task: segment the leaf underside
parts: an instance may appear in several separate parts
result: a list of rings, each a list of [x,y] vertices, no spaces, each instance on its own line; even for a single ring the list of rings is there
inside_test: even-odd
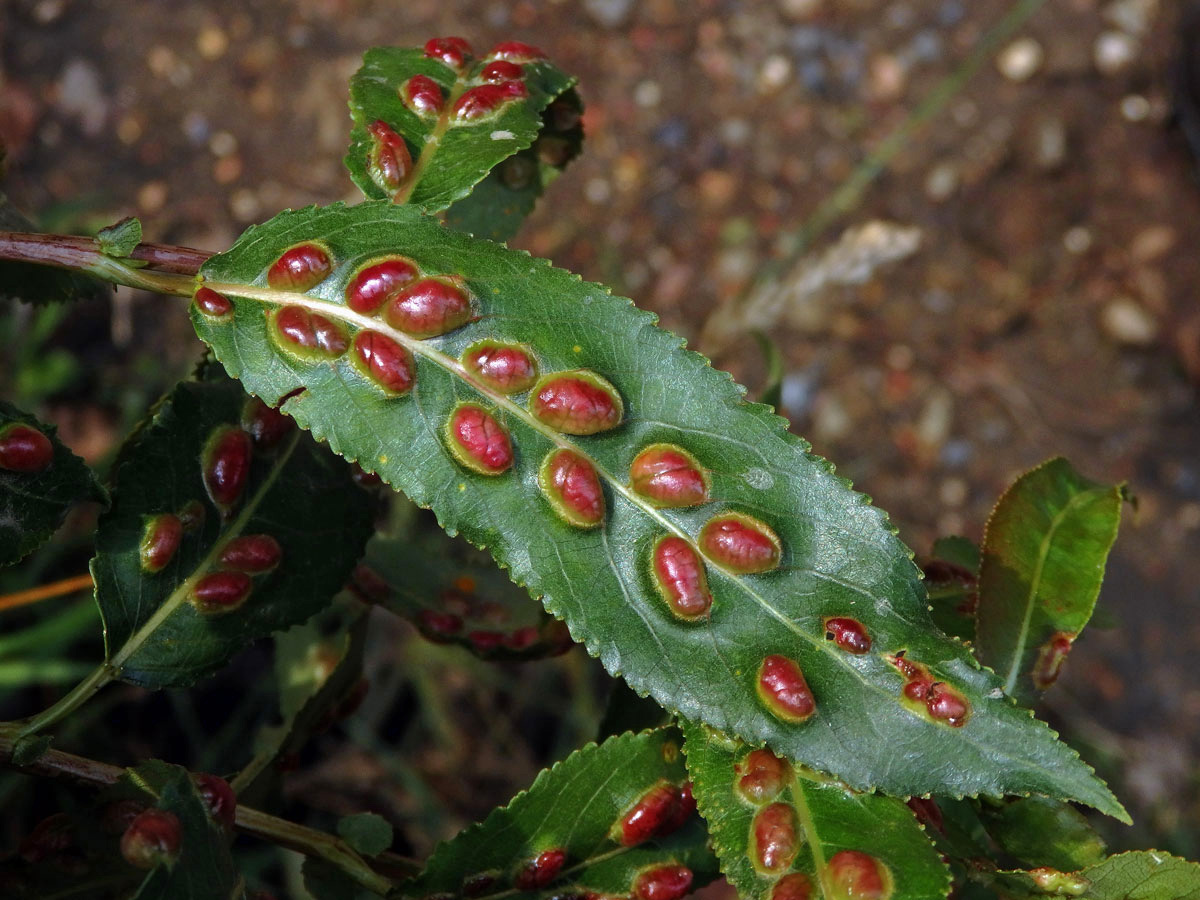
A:
[[[180,383],[126,448],[115,476],[113,508],[100,520],[92,572],[105,629],[106,655],[123,679],[146,687],[186,686],[219,667],[254,640],[304,620],[327,604],[343,585],[370,532],[370,509],[363,491],[353,484],[347,465],[295,428],[270,449],[255,447],[245,489],[226,518],[205,491],[201,458],[206,441],[217,428],[240,425],[248,399],[238,384],[218,373],[212,380]],[[283,551],[276,569],[253,576],[250,597],[234,611],[205,615],[188,598],[197,581],[224,569],[219,557],[231,539],[258,534],[273,536]],[[160,572],[143,571],[139,549],[150,517],[181,512],[196,502],[203,511],[201,523],[184,532],[176,552]]]
[[[0,401],[0,431],[17,422],[37,430],[48,438],[53,448],[53,455],[47,467],[40,471],[14,471],[0,466],[0,566],[16,562],[48,539],[62,523],[70,506],[83,499],[102,499],[105,495],[89,467],[57,438],[55,428],[44,424],[10,404]]]
[[[901,800],[880,795],[854,792],[837,781],[803,770],[786,771],[778,793],[752,800],[738,791],[737,783],[752,748],[692,722],[683,723],[687,765],[699,808],[706,821],[724,874],[744,900],[769,898],[782,877],[801,872],[808,880],[815,898],[839,896],[831,887],[829,862],[840,851],[855,851],[869,855],[888,869],[893,887],[889,900],[932,900],[946,897],[951,885],[948,870],[914,816]],[[756,819],[780,811],[777,803],[791,812],[775,819],[796,836],[789,853],[778,829],[772,833],[762,827],[762,839],[756,837]],[[770,847],[774,839],[776,857],[764,856],[763,847]]]
[[[1016,900],[1032,900],[1054,894],[1077,897],[1081,900],[1200,900],[1200,865],[1158,850],[1144,850],[1117,854],[1075,873],[1061,875],[1051,872],[1041,874],[1042,885],[1033,877],[1038,873],[1015,872],[998,872],[996,881],[1004,888],[1004,897]]]
[[[369,50],[350,84],[350,109],[354,125],[345,164],[353,181],[368,198],[382,199],[391,196],[369,175],[367,162],[373,141],[367,129],[372,122],[383,121],[405,139],[417,168],[413,176],[416,180],[406,201],[430,213],[442,210],[461,200],[503,160],[532,146],[543,129],[541,112],[556,98],[571,88],[575,81],[543,58],[522,63],[526,97],[503,104],[497,111],[477,120],[455,121],[452,112],[455,103],[465,91],[480,84],[478,75],[486,59],[469,64],[461,74],[442,62],[425,56],[421,49],[380,47]],[[401,96],[405,83],[414,76],[426,76],[438,84],[445,99],[441,115],[420,115],[406,104]],[[519,225],[522,205],[535,199],[537,194],[523,189],[514,198],[513,212],[504,216]],[[473,228],[485,227],[476,214],[480,207],[472,203],[458,212],[459,220]],[[538,184],[545,183],[549,174],[537,169]],[[500,195],[488,188],[488,196],[498,200]]]
[[[425,897],[446,892],[458,896],[466,878],[489,872],[495,881],[476,896],[484,900],[495,894],[557,896],[597,894],[603,896],[630,896],[636,876],[645,869],[678,864],[692,870],[692,888],[700,888],[718,875],[717,862],[707,847],[707,835],[700,817],[694,815],[676,832],[627,847],[615,840],[611,831],[623,814],[655,786],[665,783],[678,786],[688,779],[680,747],[683,738],[675,728],[666,728],[635,734],[629,733],[580,749],[538,776],[531,787],[475,825],[436,847],[419,877],[398,887],[397,897]],[[527,861],[552,848],[567,851],[559,877],[541,889],[523,891],[512,886],[512,877]]]
[[[520,252],[449,231],[410,208],[369,202],[287,212],[246,232],[229,252],[212,258],[202,270],[207,286],[232,300],[232,314],[213,319],[193,306],[193,325],[231,373],[270,404],[289,396],[282,409],[318,438],[435,512],[443,528],[485,547],[611,671],[670,709],[838,776],[857,789],[876,787],[896,795],[1040,793],[1077,799],[1119,817],[1125,813],[1101,781],[1051,731],[1002,695],[998,679],[931,625],[916,567],[882,514],[846,484],[766,407],[744,402],[744,390],[629,302]],[[610,380],[624,400],[625,419],[614,429],[584,437],[561,434],[532,416],[522,396],[508,397],[465,375],[458,356],[472,343],[487,337],[530,346],[542,373],[587,368]],[[705,557],[713,603],[709,615],[693,623],[674,618],[650,577],[649,553],[657,538],[673,533],[694,548],[701,528],[715,513],[748,513],[773,528],[783,545],[779,567],[760,575],[739,575]],[[475,299],[475,320],[443,336],[420,341],[344,305],[345,285],[361,264],[400,252],[427,275],[458,275]],[[268,312],[285,305],[320,315],[351,333],[367,328],[408,348],[416,359],[414,388],[391,398],[362,375],[349,357],[314,361],[280,350]],[[689,509],[657,509],[628,486],[629,464],[638,451],[657,441],[683,446],[709,472],[711,500]],[[603,485],[607,513],[601,528],[579,529],[554,512],[538,488],[538,465],[555,448],[573,449],[594,466]],[[494,478],[463,468],[447,448],[443,426],[458,401],[481,403],[508,432],[516,455],[511,469]],[[887,656],[901,651],[960,692],[972,706],[967,724],[954,729],[901,702],[902,677]],[[756,694],[757,671],[766,654],[781,654],[799,663],[816,698],[817,714],[798,725],[773,716]],[[272,290],[265,273],[286,248],[316,239],[333,255],[333,273],[305,293]],[[872,636],[871,653],[846,654],[826,638],[825,616],[854,616]]]
[[[1122,486],[1097,484],[1080,476],[1065,459],[1055,458],[1020,477],[1000,499],[987,525],[982,548],[976,616],[976,645],[980,659],[1002,676],[1006,693],[1028,701],[1038,694],[1033,674],[1048,643],[1059,633],[1073,640],[1091,618],[1100,588],[1108,554],[1115,540],[1120,520],[1123,491]]]

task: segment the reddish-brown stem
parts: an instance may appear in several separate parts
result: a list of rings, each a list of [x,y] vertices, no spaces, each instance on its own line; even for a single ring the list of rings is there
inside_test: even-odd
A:
[[[155,244],[141,244],[134,248],[127,260],[106,256],[94,239],[74,236],[12,232],[0,232],[0,260],[34,263],[82,272],[115,283],[162,293],[190,296],[194,289],[193,278],[210,253],[186,248]],[[129,261],[150,263],[144,267],[131,265]]]
[[[375,871],[341,839],[239,804],[236,811],[235,826],[242,832],[310,856],[319,857],[340,868],[358,883],[377,894],[385,894],[392,886],[390,879]],[[0,764],[28,774],[52,777],[64,777],[91,787],[102,787],[115,784],[125,772],[121,768],[54,749],[47,749],[34,760],[23,766],[13,765],[12,758],[16,740],[14,731],[0,727]],[[417,873],[421,867],[416,862],[390,853],[380,855],[376,862],[395,877],[406,877]]]

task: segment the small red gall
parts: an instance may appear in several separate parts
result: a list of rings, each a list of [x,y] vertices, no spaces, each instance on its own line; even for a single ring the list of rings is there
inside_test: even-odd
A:
[[[571,525],[580,528],[593,528],[603,523],[605,512],[605,503],[603,491],[595,467],[582,455],[572,450],[558,449],[548,454],[539,470],[538,480],[543,493],[557,514]]]
[[[795,872],[784,876],[777,881],[771,892],[770,900],[812,900],[812,885],[807,875],[803,873]]]
[[[402,136],[382,120],[376,120],[367,127],[371,142],[367,152],[366,166],[368,174],[376,185],[387,194],[392,195],[401,189],[413,170],[411,153]]]
[[[447,423],[446,433],[447,443],[452,454],[458,462],[470,470],[482,475],[495,476],[507,471],[513,464],[514,454],[508,433],[492,414],[476,403],[460,403],[452,412]]]
[[[507,41],[495,45],[488,53],[489,58],[508,60],[512,62],[526,62],[546,58],[546,53],[534,46],[518,41]]]
[[[373,315],[391,295],[417,278],[419,273],[414,263],[406,258],[393,257],[372,263],[357,271],[350,280],[345,291],[346,305],[354,311],[366,315]]]
[[[242,428],[250,435],[258,449],[268,450],[273,448],[294,431],[295,423],[291,417],[268,405],[256,397],[250,397],[244,404],[241,419]]]
[[[182,519],[173,514],[162,514],[148,518],[139,547],[139,558],[141,567],[144,572],[152,574],[162,571],[172,560],[181,542],[184,530]]]
[[[706,616],[714,602],[709,589],[704,564],[701,558],[689,542],[677,536],[672,535],[660,539],[654,546],[652,553],[652,575],[656,586],[674,615],[687,621],[693,621]]]
[[[260,574],[271,571],[278,565],[282,556],[282,548],[274,537],[265,534],[243,535],[232,539],[220,553],[220,563],[229,569],[250,574]]]
[[[479,76],[480,80],[486,83],[495,84],[507,81],[521,79],[523,72],[523,65],[506,60],[499,59],[485,65]]]
[[[905,802],[923,825],[929,826],[944,834],[945,830],[943,817],[940,808],[932,798],[912,797]]]
[[[424,46],[424,56],[438,60],[455,69],[461,69],[466,62],[475,55],[470,45],[465,39],[455,36],[430,39]]]
[[[797,832],[795,811],[790,805],[783,803],[772,803],[758,811],[754,817],[752,827],[754,850],[754,860],[756,867],[767,872],[776,873],[788,869],[795,858],[799,844]]]
[[[249,435],[238,426],[224,425],[214,430],[206,442],[201,458],[203,479],[209,496],[218,507],[227,512],[238,502],[242,495],[249,476],[253,450],[252,441]]]
[[[332,271],[332,261],[329,251],[321,245],[314,242],[307,242],[292,247],[282,253],[270,267],[267,272],[267,283],[274,290],[304,292],[315,286],[327,278]]]
[[[237,800],[233,789],[225,779],[215,775],[204,773],[197,773],[192,776],[193,782],[211,818],[227,831],[233,830],[236,813]]]
[[[886,900],[892,895],[892,878],[889,869],[875,858],[861,851],[846,850],[835,853],[829,860],[827,866],[828,883],[834,892],[832,900]]]
[[[497,84],[485,84],[469,89],[454,103],[453,116],[458,122],[473,122],[492,115],[511,102],[524,98],[528,94],[524,83],[519,81],[507,81]]]
[[[663,833],[664,827],[674,819],[679,801],[679,790],[674,785],[660,784],[652,788],[640,797],[618,822],[616,831],[618,842],[627,847],[635,846]]]
[[[524,345],[485,340],[470,345],[462,354],[462,363],[467,372],[488,387],[504,394],[515,394],[529,390],[537,379],[538,370],[532,352]]]
[[[1031,673],[1035,687],[1039,690],[1046,690],[1057,681],[1072,647],[1076,635],[1065,632],[1057,632],[1041,647]]]
[[[933,682],[928,678],[917,678],[906,683],[903,689],[904,696],[911,700],[915,701],[924,702],[928,695]]]
[[[737,778],[734,788],[742,798],[755,805],[761,805],[775,799],[782,791],[792,775],[790,763],[765,749],[755,749],[736,768]]]
[[[49,857],[56,856],[69,849],[75,842],[75,826],[70,816],[65,813],[55,813],[39,821],[28,835],[22,840],[18,851],[20,856],[28,863],[35,864]]]
[[[779,565],[782,550],[780,541],[774,530],[758,519],[739,513],[730,513],[717,516],[704,525],[700,533],[699,544],[704,553],[720,566],[739,574],[754,574],[770,571]]]
[[[0,428],[0,469],[29,474],[41,472],[47,469],[53,461],[54,453],[53,445],[47,436],[37,429],[24,423],[12,423]]]
[[[470,631],[466,637],[474,650],[480,653],[489,653],[503,646],[506,636],[501,632],[493,630],[481,630]]]
[[[401,89],[401,96],[406,105],[414,112],[421,116],[435,116],[441,111],[444,101],[443,93],[440,86],[431,78],[425,75],[416,75],[406,81]]]
[[[666,865],[644,871],[635,878],[631,892],[634,900],[679,900],[690,891],[693,880],[693,872],[683,865]]]
[[[485,893],[496,883],[498,875],[497,871],[486,871],[465,876],[462,883],[462,892],[463,896],[471,898],[480,896]]]
[[[586,370],[574,370],[545,375],[535,384],[529,406],[530,412],[541,422],[560,432],[575,435],[589,435],[613,429],[621,423],[624,411],[621,397],[614,386],[596,373]]]
[[[943,682],[935,682],[929,687],[925,701],[926,707],[930,716],[936,720],[942,721],[953,727],[962,727],[966,722],[969,716],[970,708],[968,701],[958,692]]]
[[[163,864],[172,865],[179,856],[182,843],[182,829],[179,819],[171,812],[154,808],[141,812],[130,824],[120,839],[120,851],[126,861],[137,868],[147,870]]]
[[[358,564],[352,573],[348,586],[364,603],[381,603],[387,601],[390,597],[390,588],[386,581],[373,569],[364,564]]]
[[[538,629],[534,626],[524,626],[514,630],[504,637],[503,643],[506,648],[515,651],[523,651],[537,643],[539,636]]]
[[[285,306],[276,310],[272,316],[274,334],[280,347],[293,355],[308,360],[339,357],[349,348],[349,341],[345,332],[339,324],[322,315],[300,306]]]
[[[539,890],[545,887],[555,880],[563,868],[567,857],[566,850],[561,848],[553,848],[542,851],[534,858],[528,861],[517,873],[514,879],[514,885],[517,889],[525,891]]]
[[[450,613],[429,609],[424,609],[418,614],[417,619],[418,628],[426,638],[436,643],[445,643],[457,636],[463,628],[463,620],[457,615]]]
[[[759,668],[756,686],[759,697],[773,715],[786,722],[801,723],[811,717],[815,711],[815,703],[812,693],[798,664],[789,658],[779,655],[768,655]]]
[[[468,323],[473,317],[470,296],[461,279],[449,277],[423,279],[405,288],[390,299],[384,310],[384,317],[389,325],[414,337],[425,338],[443,335]]]
[[[191,601],[201,613],[209,615],[231,612],[240,607],[250,594],[252,583],[249,575],[239,572],[220,572],[207,575],[199,579],[191,588]]]
[[[864,654],[870,651],[872,645],[872,641],[864,626],[854,618],[840,617],[832,617],[825,620],[826,637],[832,640],[840,649],[853,654]]]
[[[415,362],[410,351],[388,336],[372,330],[364,330],[355,333],[353,363],[369,380],[391,397],[402,396],[412,389],[416,376]]]
[[[676,807],[674,815],[665,823],[659,832],[659,836],[665,836],[673,833],[683,826],[696,812],[697,806],[691,782],[685,782],[678,790]]]
[[[691,454],[679,447],[668,444],[653,444],[641,451],[634,459],[630,467],[630,484],[634,491],[649,500],[655,506],[665,508],[678,508],[698,505],[707,501],[709,489],[706,475],[696,459]]]
[[[223,318],[232,312],[233,308],[232,302],[225,296],[210,288],[202,286],[197,289],[193,299],[195,306],[204,314],[212,318]]]

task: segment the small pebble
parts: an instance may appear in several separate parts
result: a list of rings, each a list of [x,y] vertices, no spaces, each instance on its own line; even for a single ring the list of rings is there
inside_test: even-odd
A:
[[[162,181],[151,181],[144,185],[137,194],[137,204],[140,211],[144,214],[152,214],[157,212],[165,206],[168,196],[168,188],[166,183]]]
[[[1050,117],[1040,120],[1036,126],[1034,159],[1036,166],[1045,171],[1054,171],[1063,165],[1067,157],[1067,131],[1064,122],[1059,117]]]
[[[1148,100],[1140,95],[1129,95],[1122,99],[1120,106],[1122,116],[1129,122],[1141,122],[1146,120],[1151,112],[1151,106]]]
[[[1094,239],[1090,230],[1082,226],[1075,226],[1067,230],[1063,237],[1063,245],[1068,252],[1077,255],[1085,253],[1093,246]]]
[[[262,208],[257,196],[250,189],[241,189],[236,191],[231,195],[229,203],[232,214],[241,221],[250,221],[256,218]]]
[[[773,54],[766,59],[758,75],[758,90],[763,93],[771,93],[784,86],[791,77],[792,69],[790,61],[784,56],[777,54]]]
[[[208,26],[201,29],[197,35],[196,42],[196,48],[202,58],[211,61],[218,59],[223,56],[228,47],[228,39],[224,31],[214,26]]]
[[[623,26],[629,17],[634,5],[632,0],[584,0],[584,9],[591,18],[603,27],[616,28]]]
[[[935,202],[942,202],[948,199],[957,191],[960,181],[958,169],[953,163],[945,162],[936,165],[927,175],[924,185],[925,192],[929,199]]]
[[[1177,231],[1169,225],[1153,225],[1142,230],[1135,236],[1130,246],[1130,255],[1136,262],[1144,264],[1153,262],[1170,252],[1177,242]]]
[[[611,186],[608,181],[602,178],[596,177],[586,181],[584,192],[586,197],[590,202],[598,205],[606,203],[610,199],[612,192]]]
[[[1129,297],[1118,297],[1109,303],[1101,313],[1101,324],[1105,332],[1120,344],[1138,347],[1147,347],[1154,343],[1158,335],[1158,324],[1150,312]]]
[[[650,108],[657,106],[662,100],[662,88],[658,82],[651,80],[643,80],[635,88],[633,94],[634,101],[639,107]]]
[[[1126,69],[1137,56],[1137,41],[1122,31],[1105,31],[1096,40],[1093,47],[1093,60],[1097,70],[1106,75],[1115,75]]]
[[[997,59],[997,65],[1001,73],[1010,80],[1016,82],[1026,81],[1036,73],[1044,61],[1044,50],[1037,41],[1029,37],[1024,37],[1014,41],[1001,51]]]

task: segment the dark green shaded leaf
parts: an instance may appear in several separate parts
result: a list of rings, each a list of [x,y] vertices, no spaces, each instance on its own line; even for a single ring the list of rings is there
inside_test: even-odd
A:
[[[114,505],[100,521],[92,569],[105,628],[107,657],[122,679],[147,687],[186,686],[215,669],[255,639],[304,620],[329,603],[345,581],[370,532],[370,507],[342,462],[295,428],[270,449],[255,446],[245,488],[227,519],[209,497],[202,474],[202,455],[209,436],[222,427],[240,428],[248,399],[236,383],[222,376],[213,381],[181,383],[125,449],[115,476]],[[253,576],[250,597],[234,611],[204,615],[190,599],[196,583],[225,568],[220,558],[230,539],[263,533],[275,538],[283,552],[275,570]],[[163,515],[187,516],[188,507],[201,510],[201,521],[183,533],[177,550],[160,572],[145,572],[139,552],[150,518]]]
[[[356,569],[351,583],[362,596],[410,620],[425,637],[437,643],[454,643],[485,659],[510,661],[540,659],[561,653],[573,646],[569,635],[559,622],[546,614],[535,600],[497,569],[490,556],[439,530],[415,528],[403,536],[376,535],[368,545],[363,565]]]
[[[640,696],[621,680],[614,680],[598,730],[597,740],[621,734],[627,731],[640,731],[667,725],[671,720],[670,714],[652,698]]]
[[[952,536],[935,540],[930,559],[922,565],[933,620],[939,629],[966,642],[973,642],[975,634],[975,614],[978,592],[979,548],[972,542],[964,537]]]
[[[1001,676],[1006,694],[1029,701],[1057,677],[1054,654],[1059,667],[1072,642],[1089,620],[1098,595],[1109,550],[1116,538],[1124,489],[1119,485],[1102,485],[1081,477],[1064,458],[1054,458],[1020,477],[1001,498],[989,520],[983,541],[976,623],[978,656]]]
[[[102,299],[111,295],[113,288],[108,284],[80,274],[37,264],[2,261],[0,265],[0,299],[10,299],[39,304],[90,299]],[[34,223],[13,206],[4,193],[0,192],[0,231],[35,233],[39,231]]]
[[[1046,866],[1065,871],[1073,871],[1099,862],[1104,854],[1105,842],[1081,813],[1063,802],[1039,797],[1017,798],[998,806],[984,803],[982,810],[982,819],[988,831],[1004,850],[1024,864],[1030,866]]]
[[[454,229],[496,241],[506,241],[515,235],[547,187],[580,151],[583,135],[578,119],[582,114],[582,103],[574,90],[568,90],[543,113],[543,129],[532,147],[515,154],[497,165],[467,196],[456,202],[446,212],[445,223]]]
[[[13,765],[20,767],[31,765],[49,749],[52,741],[52,736],[42,736],[30,735],[18,739],[13,746],[12,759]]]
[[[211,817],[185,769],[158,761],[151,761],[128,770],[123,783],[126,795],[148,797],[149,804],[174,814],[182,826],[181,851],[173,866],[161,865],[149,872],[135,896],[136,900],[162,900],[236,898],[243,896],[244,883],[235,868],[229,850],[231,835]]]
[[[237,794],[248,791],[271,761],[297,751],[326,723],[362,676],[363,655],[367,628],[367,614],[360,610],[350,612],[336,607],[328,613],[275,635],[275,674],[279,689],[281,723],[264,727],[255,739],[255,753],[250,763],[240,771],[232,783]],[[336,616],[340,621],[329,634],[321,620]]]
[[[686,866],[693,874],[693,887],[701,887],[718,875],[716,860],[706,846],[707,835],[699,817],[693,815],[675,832],[627,848],[614,839],[613,830],[622,816],[650,790],[662,784],[681,785],[688,779],[680,750],[681,734],[674,728],[614,737],[599,745],[590,744],[539,775],[530,788],[477,824],[436,848],[419,877],[400,886],[396,893],[402,897],[423,897],[444,892],[457,896],[467,880],[486,873],[493,881],[471,897],[595,895],[627,897],[638,874],[648,868],[669,864]],[[512,879],[527,863],[545,851],[565,850],[565,858],[558,876],[538,890],[515,889]]]
[[[479,73],[490,57],[470,63],[460,75],[440,61],[425,56],[421,49],[373,48],[364,55],[363,65],[351,80],[351,113],[354,124],[345,163],[353,181],[370,198],[389,198],[413,204],[429,212],[441,211],[462,198],[498,164],[519,151],[531,147],[543,128],[541,112],[556,98],[575,82],[543,58],[523,63],[526,97],[503,104],[496,112],[476,120],[460,121],[453,116],[453,107],[465,91],[480,85]],[[368,172],[368,159],[373,142],[367,126],[381,120],[403,138],[413,161],[411,174],[400,191],[386,190]],[[420,116],[401,99],[405,83],[418,74],[432,79],[440,87],[444,100],[440,115]]]
[[[865,853],[887,868],[893,888],[888,900],[933,900],[949,894],[950,874],[911,811],[902,800],[852,791],[840,782],[778,759],[780,777],[772,787],[752,797],[738,787],[739,778],[752,775],[746,761],[753,748],[695,723],[684,722],[685,752],[698,806],[708,825],[723,873],[744,900],[768,899],[782,877],[801,872],[809,882],[814,897],[837,898],[838,853]]]
[[[367,812],[344,816],[337,822],[337,832],[354,851],[369,857],[377,856],[390,847],[393,839],[393,828],[381,815]]]
[[[282,408],[334,449],[435,511],[442,526],[489,550],[613,672],[666,707],[840,776],[855,788],[877,787],[891,793],[1038,793],[1075,798],[1120,817],[1125,811],[1071,750],[1002,694],[998,679],[932,626],[916,567],[884,518],[765,407],[743,402],[744,391],[629,302],[521,253],[450,231],[410,207],[371,203],[287,212],[246,232],[231,251],[212,258],[202,270],[208,287],[231,298],[233,314],[216,320],[193,308],[196,331],[247,388]],[[528,411],[526,398],[506,396],[465,375],[457,358],[483,337],[531,346],[543,373],[586,368],[610,380],[625,402],[621,426],[582,438],[561,434]],[[740,575],[706,555],[712,614],[692,623],[676,619],[652,582],[648,557],[656,540],[672,533],[695,551],[702,528],[716,513],[749,513],[773,528],[782,543],[781,565],[762,575]],[[363,263],[401,252],[425,275],[456,275],[473,294],[476,319],[444,336],[421,341],[343,304],[349,278]],[[288,351],[266,312],[284,306],[300,317],[315,313],[344,329],[346,341],[365,328],[406,348],[415,358],[415,387],[401,396],[388,396],[359,371],[353,350],[317,360]],[[627,473],[637,452],[656,441],[678,444],[710,471],[712,501],[691,508],[659,510],[629,486]],[[547,455],[568,448],[593,467],[606,495],[605,527],[584,530],[559,517],[540,492],[538,470]],[[493,478],[465,469],[447,447],[444,426],[458,401],[484,403],[511,437],[515,458],[511,469]],[[816,698],[817,714],[805,723],[786,722],[771,713],[757,695],[757,671],[768,653],[797,660]],[[963,728],[932,720],[922,705],[901,703],[903,681],[893,654],[899,652],[963,694],[972,708]],[[266,272],[286,248],[317,239],[332,254],[333,272],[305,294],[267,288]],[[850,655],[825,637],[828,616],[855,616],[874,640],[870,653]]]
[[[16,562],[48,539],[62,523],[69,508],[76,502],[87,499],[103,500],[105,493],[86,464],[57,439],[56,428],[42,423],[30,415],[0,400],[0,437],[9,428],[22,425],[37,430],[49,439],[53,454],[47,467],[39,471],[11,470],[0,464],[0,566]]]
[[[100,230],[96,236],[101,252],[108,256],[116,258],[126,258],[142,240],[142,226],[139,219],[135,217],[128,217],[116,223]]]

